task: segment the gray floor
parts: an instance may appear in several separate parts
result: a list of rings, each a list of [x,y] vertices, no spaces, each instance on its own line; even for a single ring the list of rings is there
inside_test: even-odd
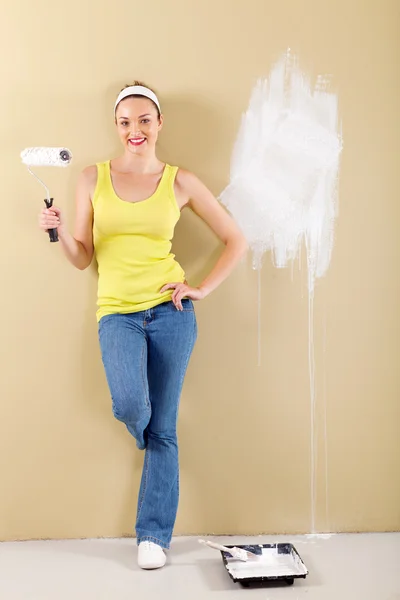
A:
[[[66,541],[4,542],[0,544],[0,600],[131,600],[138,598],[145,600],[167,599],[202,600],[213,598],[220,600],[239,598],[245,600],[250,598],[268,600],[282,599],[333,600],[400,600],[400,533],[378,534],[335,535],[327,538],[304,536],[221,537],[207,538],[224,543],[259,543],[292,542],[309,570],[309,575],[304,579],[295,580],[294,586],[281,585],[247,589],[232,582],[223,565],[220,554],[216,551],[200,545],[195,537],[176,537],[168,554],[168,565],[159,571],[141,571],[136,564],[136,545],[134,539],[109,539]]]

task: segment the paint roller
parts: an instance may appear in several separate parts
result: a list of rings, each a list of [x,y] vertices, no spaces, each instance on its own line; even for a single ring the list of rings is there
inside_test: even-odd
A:
[[[47,198],[44,201],[47,208],[50,208],[53,204],[53,198],[50,198],[49,190],[45,184],[31,169],[31,167],[42,166],[63,167],[67,167],[70,163],[72,159],[72,154],[67,148],[45,147],[33,147],[25,149],[21,153],[21,158],[23,163],[28,166],[28,171],[42,184],[46,191]],[[57,242],[58,240],[57,228],[48,230],[50,242]]]

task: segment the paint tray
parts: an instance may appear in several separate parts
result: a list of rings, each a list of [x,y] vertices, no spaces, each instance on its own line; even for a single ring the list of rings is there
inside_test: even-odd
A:
[[[246,587],[254,583],[258,583],[280,581],[286,581],[287,585],[292,585],[295,579],[306,577],[308,573],[307,569],[294,546],[289,543],[279,543],[275,544],[251,545],[236,545],[237,548],[241,548],[252,552],[260,556],[257,558],[251,558],[246,562],[240,561],[231,557],[229,553],[221,551],[222,558],[225,566],[232,580]],[[233,546],[226,545],[228,548]]]

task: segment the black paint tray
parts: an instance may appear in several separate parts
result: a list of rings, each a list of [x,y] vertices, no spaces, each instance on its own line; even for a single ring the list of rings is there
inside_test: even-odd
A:
[[[244,545],[228,545],[225,547],[237,547],[257,554],[260,558],[251,558],[246,562],[235,559],[227,552],[221,551],[222,558],[225,566],[232,580],[246,586],[256,583],[279,581],[286,581],[288,585],[292,585],[295,579],[306,577],[308,573],[307,569],[294,546],[289,543],[278,543],[276,544]]]

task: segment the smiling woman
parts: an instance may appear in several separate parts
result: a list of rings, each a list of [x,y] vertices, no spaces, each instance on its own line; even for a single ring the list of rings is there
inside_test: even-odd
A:
[[[123,144],[133,149],[148,144],[155,146],[157,140],[158,134],[162,127],[163,119],[159,102],[155,92],[139,81],[135,81],[131,86],[127,86],[122,89],[115,103],[114,111],[115,113],[115,120],[120,138]],[[133,99],[140,100],[137,102],[128,102]],[[135,107],[141,114],[137,114],[134,110]]]
[[[149,569],[161,567],[166,563],[165,549],[169,548],[177,513],[179,492],[179,471],[176,427],[179,401],[184,377],[197,335],[197,326],[193,303],[206,297],[226,279],[246,250],[245,239],[236,224],[202,182],[192,173],[178,167],[163,163],[156,156],[157,140],[163,125],[163,116],[156,92],[137,81],[120,92],[114,104],[115,125],[123,148],[121,156],[87,167],[82,173],[77,184],[75,229],[73,237],[68,231],[61,210],[56,207],[41,211],[40,226],[43,230],[57,228],[62,247],[68,260],[80,270],[89,266],[95,253],[98,266],[98,309],[99,337],[103,362],[112,399],[113,414],[124,424],[135,439],[137,447],[146,451],[137,511],[136,530],[139,547],[139,566]],[[198,287],[188,286],[184,271],[171,252],[173,233],[184,207],[192,209],[216,234],[226,247],[210,273]]]

